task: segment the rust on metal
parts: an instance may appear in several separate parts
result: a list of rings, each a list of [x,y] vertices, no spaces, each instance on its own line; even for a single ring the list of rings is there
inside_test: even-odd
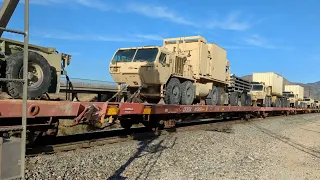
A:
[[[28,113],[27,117],[29,118],[40,117],[49,117],[70,116],[76,116],[78,112],[80,104],[81,103],[74,102],[72,103],[64,101],[50,101],[52,102],[44,101],[28,101],[27,106]],[[22,101],[20,100],[1,100],[0,103],[0,114],[1,114],[0,118],[15,118],[22,117]]]

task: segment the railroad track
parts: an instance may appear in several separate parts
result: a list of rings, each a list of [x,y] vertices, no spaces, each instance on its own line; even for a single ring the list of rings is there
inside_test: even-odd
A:
[[[83,148],[87,148],[109,144],[118,143],[133,140],[145,140],[159,136],[166,135],[173,133],[186,131],[201,130],[213,131],[224,132],[228,133],[232,132],[231,126],[234,124],[245,123],[256,120],[261,120],[264,118],[253,118],[248,120],[236,118],[231,119],[213,118],[209,119],[203,119],[186,122],[177,123],[175,128],[166,129],[154,131],[148,131],[148,129],[144,127],[139,127],[130,129],[129,131],[124,129],[120,129],[104,131],[99,131],[87,133],[70,135],[66,136],[57,136],[53,143],[33,147],[31,148],[27,148],[27,153],[25,154],[29,157],[36,156],[42,154],[52,154],[67,151],[71,151]],[[267,119],[272,119],[280,116],[272,116]]]

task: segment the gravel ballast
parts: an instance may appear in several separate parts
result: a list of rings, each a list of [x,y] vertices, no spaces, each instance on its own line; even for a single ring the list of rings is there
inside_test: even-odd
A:
[[[131,141],[60,153],[56,154],[33,157],[27,159],[27,178],[32,179],[153,179],[168,179],[172,180],[187,179],[320,179],[320,114],[307,114],[301,115],[268,118],[264,120],[256,120],[231,126],[231,132],[218,132],[214,126],[209,126],[205,129],[173,133],[168,135],[161,136],[155,139],[140,141]]]

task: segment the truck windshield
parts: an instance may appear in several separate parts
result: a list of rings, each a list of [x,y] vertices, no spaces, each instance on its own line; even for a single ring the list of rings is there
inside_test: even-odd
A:
[[[130,49],[128,50],[118,50],[113,59],[116,62],[131,62],[136,51],[136,49]]]
[[[292,98],[294,97],[294,94],[286,94],[287,97]]]
[[[263,90],[263,86],[261,85],[252,85],[252,89],[250,90],[255,91],[262,91]]]
[[[156,57],[158,53],[158,49],[156,48],[150,48],[146,49],[134,49],[122,50],[118,50],[113,59],[113,61],[118,62],[131,62],[132,60],[135,62],[139,61],[140,62],[145,62],[143,61],[151,62],[155,61]]]
[[[310,101],[310,99],[304,99],[304,101]]]
[[[158,49],[156,48],[149,48],[147,49],[138,49],[138,50],[134,58],[135,63],[137,61],[143,62],[144,61],[151,62],[155,61],[156,57],[158,53]]]

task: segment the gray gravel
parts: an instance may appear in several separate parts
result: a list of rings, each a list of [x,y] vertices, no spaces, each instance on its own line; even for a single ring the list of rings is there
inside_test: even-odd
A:
[[[153,179],[168,179],[172,180],[187,179],[307,179],[320,179],[320,115],[316,114],[272,118],[233,125],[231,133],[219,132],[209,126],[206,130],[201,130],[175,133],[147,141],[132,141],[96,147],[51,155],[46,155],[30,158],[27,162],[27,178],[32,179]]]

